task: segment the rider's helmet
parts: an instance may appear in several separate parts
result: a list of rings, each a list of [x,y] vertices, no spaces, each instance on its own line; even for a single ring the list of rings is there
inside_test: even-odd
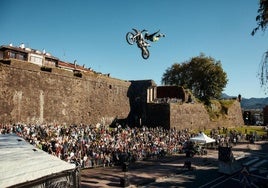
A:
[[[148,39],[149,34],[148,33],[147,31],[144,35],[144,38],[147,39]]]

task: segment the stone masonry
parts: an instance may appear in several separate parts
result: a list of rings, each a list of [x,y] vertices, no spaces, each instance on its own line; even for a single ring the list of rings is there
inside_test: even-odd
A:
[[[211,120],[203,104],[197,102],[193,103],[148,103],[147,98],[147,89],[156,85],[152,80],[134,81],[126,81],[113,78],[108,75],[92,72],[82,72],[82,76],[78,77],[74,75],[74,72],[65,70],[58,68],[52,68],[51,72],[41,70],[40,66],[28,62],[16,60],[2,60],[0,63],[0,123],[15,123],[19,122],[28,123],[41,123],[76,124],[82,123],[89,124],[94,124],[101,123],[107,125],[111,124],[115,119],[122,120],[132,126],[146,125],[151,127],[162,126],[166,128],[189,129],[199,129],[222,126],[231,126],[244,125],[240,104],[237,100],[233,104],[226,112],[225,116],[215,121]]]
[[[94,124],[99,123],[108,124],[115,118],[126,118],[130,110],[127,93],[130,83],[126,81],[111,78],[105,75],[92,73],[85,73],[82,78],[74,76],[74,72],[53,68],[51,72],[41,71],[39,66],[23,61],[18,61],[12,60],[4,63],[0,63],[0,122],[7,123],[14,123],[18,122],[29,123],[64,123],[69,124],[90,123]]]

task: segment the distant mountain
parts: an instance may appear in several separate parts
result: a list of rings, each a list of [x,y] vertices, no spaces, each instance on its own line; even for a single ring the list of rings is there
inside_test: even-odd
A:
[[[248,98],[250,99],[244,98],[242,96],[241,107],[244,109],[263,109],[267,104],[268,106],[268,97],[266,98]],[[236,98],[232,96],[229,96],[226,94],[222,94],[222,98]]]
[[[249,98],[251,99],[242,98],[241,105],[242,108],[245,109],[263,109],[267,104],[268,106],[268,97],[266,98]]]

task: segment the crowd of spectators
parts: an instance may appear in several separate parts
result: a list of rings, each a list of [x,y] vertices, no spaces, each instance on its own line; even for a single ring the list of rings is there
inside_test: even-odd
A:
[[[156,158],[168,154],[182,153],[184,145],[189,139],[191,137],[196,135],[187,130],[176,130],[175,128],[167,130],[160,127],[150,128],[144,126],[139,128],[122,128],[120,125],[115,128],[111,128],[99,124],[96,126],[82,124],[80,125],[72,125],[68,126],[64,125],[50,125],[18,124],[20,123],[12,125],[0,125],[0,134],[16,134],[24,139],[31,144],[38,148],[67,162],[79,164],[83,168],[89,167],[104,166],[119,165],[123,162],[130,161],[143,160],[149,158]],[[227,134],[230,136],[223,136],[216,130],[211,132],[210,136],[216,140],[216,144],[219,145],[228,144],[230,142],[234,142],[234,138],[238,141],[241,139],[241,135],[237,133]]]

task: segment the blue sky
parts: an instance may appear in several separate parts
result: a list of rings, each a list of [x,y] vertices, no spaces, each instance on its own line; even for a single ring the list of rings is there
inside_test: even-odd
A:
[[[175,63],[181,63],[189,60],[193,57],[198,56],[202,53],[215,59],[221,61],[223,69],[227,74],[229,82],[223,92],[234,97],[241,93],[243,98],[258,97],[267,97],[261,87],[257,75],[263,54],[268,48],[268,41],[267,34],[259,31],[253,38],[250,34],[253,28],[257,26],[255,19],[258,7],[258,0],[199,0],[138,0],[134,1],[126,0],[47,0],[43,1],[37,0],[0,0],[1,9],[0,18],[0,45],[6,45],[10,43],[18,47],[22,42],[28,47],[40,50],[44,49],[53,55],[65,61],[73,63],[76,59],[78,64],[83,65],[98,72],[109,73],[112,77],[124,80],[136,80],[151,79],[155,81],[157,85],[161,85],[161,78],[166,69]],[[146,60],[142,59],[140,50],[135,45],[131,46],[126,43],[125,34],[133,28],[144,29],[153,32],[159,29],[166,34],[166,38],[162,38],[156,43],[152,43],[150,48],[150,58]]]

